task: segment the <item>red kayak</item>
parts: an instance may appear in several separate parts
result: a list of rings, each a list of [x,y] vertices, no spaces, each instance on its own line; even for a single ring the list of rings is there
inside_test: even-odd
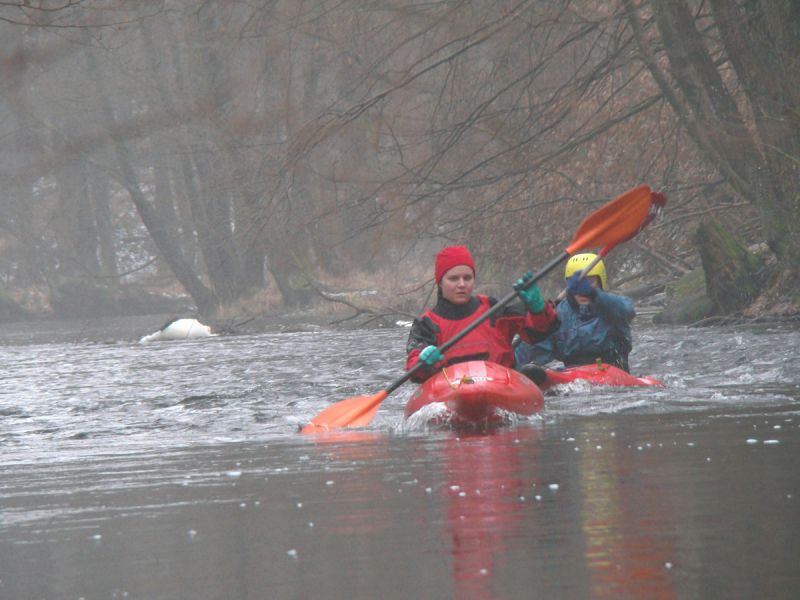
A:
[[[438,416],[434,421],[454,426],[467,425],[483,425],[501,423],[504,419],[504,412],[522,415],[531,415],[543,409],[544,399],[541,389],[529,379],[515,370],[491,362],[481,361],[468,361],[446,367],[426,380],[414,393],[406,404],[405,411],[406,419],[425,406],[434,403],[443,403],[447,414]]]
[[[585,381],[591,384],[613,386],[664,386],[662,382],[649,376],[637,377],[617,367],[603,363],[571,367],[561,370],[542,368],[543,375],[532,374],[528,375],[535,381],[542,391],[549,389],[555,386],[570,383],[576,381]]]

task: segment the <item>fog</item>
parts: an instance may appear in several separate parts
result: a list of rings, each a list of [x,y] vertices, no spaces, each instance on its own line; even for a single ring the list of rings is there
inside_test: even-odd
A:
[[[731,13],[692,14],[690,4],[656,2],[633,9],[632,3],[517,2],[503,5],[465,0],[445,3],[283,0],[246,2],[61,0],[49,2],[6,2],[0,9],[0,137],[0,291],[5,303],[39,314],[94,316],[125,299],[131,311],[160,298],[182,297],[204,314],[260,295],[269,306],[298,307],[319,296],[320,290],[377,290],[397,303],[417,307],[430,291],[432,253],[444,243],[468,243],[482,266],[482,283],[504,282],[560,252],[583,217],[600,204],[643,182],[669,194],[669,212],[645,233],[607,257],[613,273],[651,283],[675,279],[699,264],[692,238],[698,218],[712,215],[749,242],[770,241],[781,260],[796,243],[791,195],[797,184],[797,123],[790,120],[777,129],[769,115],[782,114],[796,90],[787,89],[791,68],[780,56],[795,56],[796,38],[774,35],[774,46],[766,48],[755,30],[737,44],[729,40]],[[699,70],[722,51],[727,58],[694,83],[714,93],[700,98],[674,65],[706,27],[705,54],[696,52],[686,68]],[[764,95],[756,95],[750,57],[771,56],[761,67]],[[688,15],[696,23],[677,38],[675,24]],[[769,18],[793,9],[773,8]],[[100,309],[97,297],[111,298]]]

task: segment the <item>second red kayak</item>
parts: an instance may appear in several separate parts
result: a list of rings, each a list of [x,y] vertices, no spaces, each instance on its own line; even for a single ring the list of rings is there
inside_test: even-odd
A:
[[[580,381],[585,381],[591,384],[611,386],[664,386],[662,382],[649,376],[637,377],[617,367],[603,363],[571,367],[561,370],[542,368],[545,377],[533,377],[542,392],[555,386]]]
[[[409,417],[425,406],[435,403],[444,403],[447,414],[437,420],[453,425],[481,425],[503,422],[503,411],[520,415],[530,415],[543,410],[544,400],[541,389],[529,379],[516,371],[492,362],[480,361],[468,361],[446,367],[422,383],[408,401],[405,408],[405,418]]]

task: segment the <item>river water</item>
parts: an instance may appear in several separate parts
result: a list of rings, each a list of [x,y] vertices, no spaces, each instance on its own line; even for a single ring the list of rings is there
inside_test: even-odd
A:
[[[402,420],[403,407],[414,386],[407,384],[386,399],[370,428],[333,435],[303,436],[297,428],[335,400],[378,391],[402,374],[406,329],[242,335],[176,342],[137,343],[138,337],[154,330],[138,323],[108,320],[77,324],[52,323],[1,328],[0,335],[0,600],[98,599],[607,598],[796,598],[800,584],[800,330],[787,326],[698,329],[637,326],[632,371],[662,378],[666,388],[594,389],[577,384],[546,398],[545,412],[486,434],[436,430]]]

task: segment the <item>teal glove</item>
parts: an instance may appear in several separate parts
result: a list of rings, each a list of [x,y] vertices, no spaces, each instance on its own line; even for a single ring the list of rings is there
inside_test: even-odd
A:
[[[513,288],[526,304],[530,312],[536,314],[542,312],[545,303],[538,287],[535,283],[531,284],[530,283],[534,276],[533,271],[529,271],[514,283]]]
[[[443,360],[445,358],[435,345],[429,345],[422,350],[419,355],[419,361],[422,362],[428,366],[432,366],[436,363]]]

